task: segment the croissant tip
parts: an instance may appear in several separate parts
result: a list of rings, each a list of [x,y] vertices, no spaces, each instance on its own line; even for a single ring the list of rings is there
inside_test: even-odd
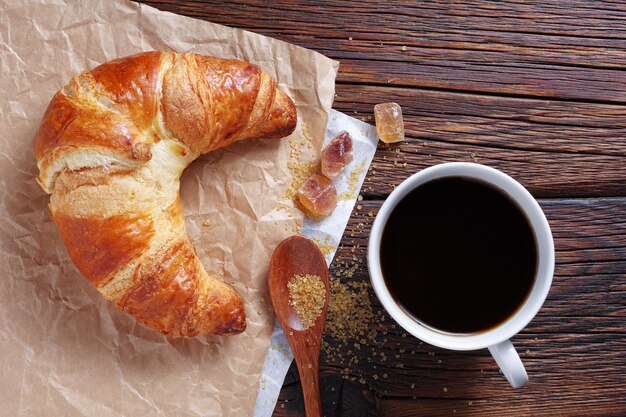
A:
[[[242,306],[240,309],[239,309],[232,315],[230,320],[222,324],[218,330],[217,328],[216,334],[223,335],[236,335],[242,333],[246,330],[247,324],[246,316]]]
[[[278,139],[288,136],[294,132],[297,126],[297,121],[298,117],[296,108],[294,102],[286,93],[279,89],[277,89],[275,98],[270,112],[272,123],[268,124],[265,132],[262,132],[259,138],[272,139]]]

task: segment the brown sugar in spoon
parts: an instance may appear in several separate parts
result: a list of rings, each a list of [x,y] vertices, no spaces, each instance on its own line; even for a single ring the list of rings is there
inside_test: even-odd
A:
[[[273,307],[290,345],[299,371],[304,398],[306,417],[322,417],[322,413],[319,382],[319,360],[322,337],[329,301],[329,274],[327,265],[323,255],[315,243],[305,237],[293,236],[282,241],[276,248],[271,258],[268,279],[270,297]],[[317,275],[325,286],[325,300],[321,313],[310,327],[306,328],[290,303],[288,284],[296,275]]]

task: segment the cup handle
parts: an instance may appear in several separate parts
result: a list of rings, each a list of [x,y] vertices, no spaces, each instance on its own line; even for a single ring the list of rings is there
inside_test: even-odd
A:
[[[528,376],[523,364],[518,354],[510,340],[507,340],[498,344],[487,347],[506,378],[513,388],[519,388],[526,384],[528,380]]]

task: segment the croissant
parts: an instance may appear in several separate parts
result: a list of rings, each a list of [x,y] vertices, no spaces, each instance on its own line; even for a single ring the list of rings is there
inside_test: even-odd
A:
[[[38,184],[51,196],[49,207],[71,258],[80,272],[109,300],[144,324],[172,337],[190,337],[200,334],[229,335],[245,331],[246,321],[242,299],[231,286],[216,278],[209,276],[201,264],[187,235],[179,197],[179,178],[184,169],[200,155],[245,139],[285,137],[294,131],[297,119],[294,103],[262,69],[250,63],[186,53],[148,52],[111,61],[76,76],[53,97],[44,115],[35,139],[35,151],[39,172]]]

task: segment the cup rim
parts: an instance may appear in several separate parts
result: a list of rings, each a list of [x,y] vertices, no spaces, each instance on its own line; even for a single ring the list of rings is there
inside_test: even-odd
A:
[[[463,162],[451,162],[428,167],[412,175],[401,183],[389,196],[382,205],[373,224],[368,243],[368,266],[371,283],[378,298],[386,310],[397,323],[414,336],[428,343],[439,347],[456,350],[474,350],[488,347],[509,339],[527,326],[541,308],[548,294],[552,282],[555,260],[553,239],[550,227],[543,211],[532,195],[518,182],[508,175],[494,168],[479,164]],[[538,264],[534,285],[526,300],[509,319],[497,326],[486,331],[467,335],[459,335],[440,332],[424,325],[411,317],[395,302],[385,284],[380,265],[380,244],[384,227],[392,211],[407,194],[420,185],[432,180],[450,176],[458,176],[474,178],[487,183],[501,190],[514,200],[527,216],[537,240]]]

